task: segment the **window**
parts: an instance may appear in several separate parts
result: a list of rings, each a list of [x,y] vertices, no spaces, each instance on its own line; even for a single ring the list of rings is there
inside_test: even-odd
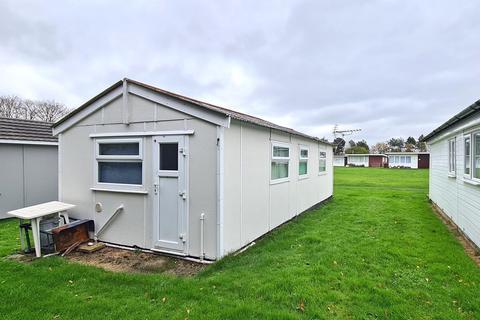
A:
[[[271,180],[284,180],[288,179],[289,175],[290,148],[291,147],[281,144],[272,144],[272,149],[271,172]]]
[[[480,132],[477,132],[473,134],[473,178],[480,179]]]
[[[327,172],[326,171],[326,152],[324,151],[320,151],[319,154],[319,173]]]
[[[411,156],[407,156],[406,155],[405,160],[407,164],[411,164]]]
[[[174,171],[178,171],[178,143],[160,143],[160,161],[159,166],[160,170]]]
[[[456,170],[456,146],[455,139],[452,139],[448,141],[448,149],[449,169],[449,173],[451,174],[455,174]]]
[[[400,163],[403,164],[406,162],[406,157],[404,156],[400,156]]]
[[[135,185],[143,185],[143,180],[142,176],[143,168],[141,145],[141,139],[112,139],[108,140],[97,140],[96,143],[97,177],[97,182],[100,183],[116,184]]]
[[[471,170],[470,171],[471,165],[471,156],[470,158],[471,150],[471,143],[470,136],[466,136],[464,140],[464,174],[470,176]]]
[[[309,152],[308,148],[304,147],[300,147],[299,160],[299,174],[300,176],[304,176],[308,174],[308,160]]]

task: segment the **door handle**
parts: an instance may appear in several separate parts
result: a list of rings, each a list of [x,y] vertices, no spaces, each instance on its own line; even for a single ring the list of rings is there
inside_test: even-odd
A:
[[[179,194],[180,197],[185,200],[186,198],[186,191],[180,191]]]
[[[158,194],[158,190],[159,186],[158,184],[154,184],[154,194]]]

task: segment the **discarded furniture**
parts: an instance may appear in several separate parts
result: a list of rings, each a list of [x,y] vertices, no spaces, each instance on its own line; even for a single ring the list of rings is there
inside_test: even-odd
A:
[[[78,220],[53,229],[52,230],[53,240],[55,247],[55,251],[62,252],[77,244],[80,244],[89,240],[90,236],[89,233],[94,231],[94,221],[85,219],[83,220]]]
[[[19,218],[25,220],[30,220],[34,242],[36,258],[41,256],[40,228],[40,221],[47,218],[51,216],[58,216],[59,219],[63,218],[66,223],[69,223],[69,219],[68,214],[66,211],[75,207],[75,205],[61,202],[57,201],[53,201],[49,202],[14,210],[6,213],[11,216]],[[60,220],[60,224],[63,224],[62,220]]]

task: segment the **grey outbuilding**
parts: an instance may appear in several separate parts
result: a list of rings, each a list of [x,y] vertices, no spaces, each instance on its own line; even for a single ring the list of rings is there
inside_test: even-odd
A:
[[[58,193],[58,165],[57,138],[52,135],[51,123],[36,121],[4,118],[0,118],[0,219],[7,218],[6,212],[20,208],[57,199]]]
[[[333,154],[332,145],[315,137],[248,115],[180,95],[129,79],[123,79],[102,92],[54,124],[54,134],[59,140],[59,200],[76,204],[70,214],[76,218],[94,220],[97,237],[108,243],[203,259],[216,260],[245,246],[276,227],[331,197],[333,189]]]

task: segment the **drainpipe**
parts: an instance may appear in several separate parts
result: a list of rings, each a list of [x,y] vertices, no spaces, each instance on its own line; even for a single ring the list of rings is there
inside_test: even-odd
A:
[[[200,260],[203,261],[205,257],[204,246],[204,228],[205,214],[203,213],[201,213],[200,218],[200,256]]]

